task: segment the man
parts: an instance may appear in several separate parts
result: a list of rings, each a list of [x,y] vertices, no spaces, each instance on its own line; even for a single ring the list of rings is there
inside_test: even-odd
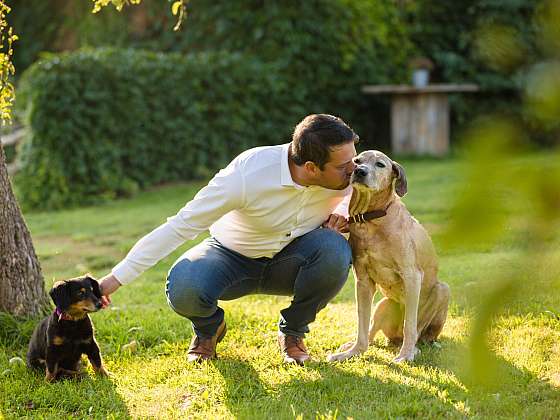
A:
[[[355,145],[359,137],[339,118],[324,114],[308,115],[295,127],[291,144],[253,148],[239,155],[173,217],[139,241],[124,259],[101,282],[102,293],[107,297],[121,286],[128,283],[186,241],[209,229],[211,237],[189,250],[176,261],[169,272],[166,288],[168,302],[172,309],[192,321],[194,333],[187,357],[189,361],[200,361],[215,357],[217,344],[226,332],[223,310],[217,305],[219,300],[229,300],[253,293],[294,296],[290,306],[281,311],[278,340],[285,362],[303,364],[309,357],[303,339],[316,315],[340,290],[346,281],[351,261],[350,247],[342,234],[348,231],[347,218],[334,212],[352,192],[348,182],[354,169]]]

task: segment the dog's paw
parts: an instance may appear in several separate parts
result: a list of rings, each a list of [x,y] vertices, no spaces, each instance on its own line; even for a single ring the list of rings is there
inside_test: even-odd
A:
[[[339,353],[345,352],[355,346],[355,341],[350,341],[340,346],[337,351]]]
[[[416,347],[411,351],[403,351],[402,349],[397,357],[393,359],[393,363],[398,363],[411,362],[414,360],[415,356],[419,354],[420,350]]]
[[[360,351],[353,342],[351,348],[346,351],[341,352],[333,354],[329,354],[327,357],[327,361],[330,362],[336,362],[346,360],[362,353],[364,352]]]
[[[354,355],[348,354],[350,352],[343,352],[339,353],[331,354],[327,355],[327,361],[332,363],[333,362],[337,362],[345,360],[353,356]]]

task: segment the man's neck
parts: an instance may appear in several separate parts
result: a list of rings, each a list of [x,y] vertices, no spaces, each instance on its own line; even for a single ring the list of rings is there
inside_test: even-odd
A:
[[[294,182],[299,185],[307,187],[307,186],[314,185],[305,177],[305,170],[302,166],[298,166],[288,155],[288,164],[291,177]]]

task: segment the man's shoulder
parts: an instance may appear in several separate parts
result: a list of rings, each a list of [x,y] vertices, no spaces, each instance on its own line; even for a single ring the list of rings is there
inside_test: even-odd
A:
[[[234,160],[239,165],[246,171],[252,171],[257,170],[275,165],[280,165],[285,147],[286,147],[285,143],[280,145],[264,146],[255,147],[247,150],[238,155]]]

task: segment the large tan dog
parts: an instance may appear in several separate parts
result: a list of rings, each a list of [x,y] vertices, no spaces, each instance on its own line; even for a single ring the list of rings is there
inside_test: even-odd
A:
[[[448,285],[438,281],[437,274],[438,267],[436,254],[428,233],[411,215],[400,198],[406,194],[407,184],[404,168],[379,151],[365,151],[355,158],[356,167],[351,180],[354,190],[350,204],[350,242],[353,254],[353,268],[356,281],[356,294],[358,318],[358,336],[356,341],[343,345],[337,353],[329,356],[328,361],[340,361],[364,352],[381,329],[391,342],[398,345],[402,343],[399,353],[394,362],[412,361],[419,351],[416,346],[418,340],[431,342],[437,339],[445,323],[450,295]],[[375,307],[373,319],[370,327],[371,307],[376,288],[385,296]]]

